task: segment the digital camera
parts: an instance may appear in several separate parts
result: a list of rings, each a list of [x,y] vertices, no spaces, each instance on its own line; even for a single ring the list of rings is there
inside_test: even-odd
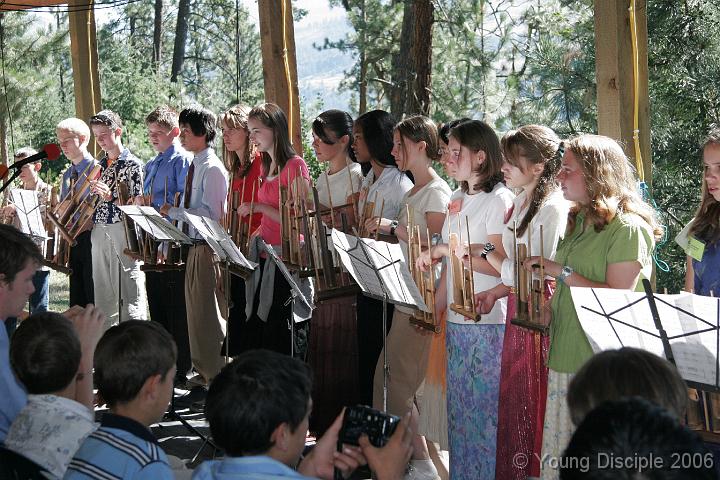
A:
[[[367,434],[371,444],[376,447],[381,447],[385,445],[394,432],[401,418],[371,408],[366,406],[358,405],[346,408],[342,426],[338,438],[338,450],[344,444],[358,445],[358,439],[363,434]]]

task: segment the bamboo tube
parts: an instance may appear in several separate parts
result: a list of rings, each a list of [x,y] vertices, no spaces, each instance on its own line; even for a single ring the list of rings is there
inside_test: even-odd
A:
[[[474,294],[475,292],[474,275],[472,255],[469,253],[470,275],[470,284],[471,288],[470,295],[471,302],[470,303],[472,312],[476,312],[475,305]],[[469,223],[469,219],[466,215],[466,224],[468,244],[471,245],[470,232]]]
[[[381,205],[379,220],[383,218],[384,206],[384,200],[383,198]],[[374,239],[375,240],[377,241],[378,240],[379,230],[379,225],[375,232]]]

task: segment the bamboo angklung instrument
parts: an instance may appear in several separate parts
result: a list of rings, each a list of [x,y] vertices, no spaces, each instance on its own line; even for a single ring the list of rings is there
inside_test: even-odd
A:
[[[544,250],[542,235],[543,229],[540,225],[540,260],[537,266],[533,265],[533,273],[528,272],[523,266],[523,262],[528,258],[532,257],[531,243],[532,239],[532,223],[528,224],[526,228],[527,234],[527,245],[518,242],[517,231],[517,221],[514,226],[513,242],[516,255],[514,265],[515,275],[516,311],[515,318],[511,319],[512,324],[547,335],[550,327],[544,323],[544,280],[545,275],[543,258]],[[535,279],[534,269],[538,269],[539,279]]]
[[[467,237],[469,265],[467,268],[463,261],[454,253],[457,248],[464,249],[461,220],[458,215],[458,229],[459,235],[453,239],[456,244],[455,249],[451,247],[450,257],[452,258],[453,270],[452,269],[453,287],[453,301],[450,305],[450,309],[454,312],[476,322],[480,321],[481,315],[476,312],[473,261],[473,257],[470,253],[472,243],[470,237],[469,219],[465,215],[465,228]],[[451,240],[455,234],[450,234]]]
[[[439,319],[436,319],[434,313],[436,270],[433,266],[426,272],[421,271],[415,264],[423,249],[423,244],[420,226],[413,224],[410,209],[406,204],[406,209],[408,221],[407,229],[408,235],[408,253],[407,262],[411,275],[419,289],[424,302],[430,311],[426,312],[419,310],[415,310],[409,320],[411,324],[436,333],[440,333]],[[426,233],[429,239],[429,228]]]

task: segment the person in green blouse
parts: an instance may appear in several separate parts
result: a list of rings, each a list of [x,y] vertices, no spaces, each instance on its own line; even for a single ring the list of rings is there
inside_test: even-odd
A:
[[[559,244],[554,261],[544,259],[545,273],[556,278],[557,286],[547,314],[551,315],[550,332],[548,395],[543,433],[543,458],[557,459],[567,445],[573,430],[566,399],[568,385],[573,375],[594,354],[578,320],[569,287],[582,287],[636,289],[642,278],[649,278],[652,269],[651,256],[655,241],[663,233],[655,219],[653,210],[642,198],[637,188],[633,169],[622,149],[615,141],[607,137],[595,135],[581,135],[566,142],[561,168],[558,177],[564,197],[576,204],[570,210],[566,235]],[[552,468],[557,462],[543,462],[541,478],[558,478],[559,471]],[[540,262],[537,256],[524,261],[524,268],[531,270]]]

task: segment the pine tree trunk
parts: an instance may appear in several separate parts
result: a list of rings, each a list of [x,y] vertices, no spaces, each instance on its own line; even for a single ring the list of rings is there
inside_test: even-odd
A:
[[[172,66],[171,71],[171,82],[175,83],[179,74],[182,70],[184,61],[186,44],[188,32],[188,21],[190,10],[190,0],[180,0],[179,2],[175,37]]]
[[[159,66],[161,59],[162,22],[163,6],[163,0],[155,0],[154,22],[153,39],[153,64],[156,74],[159,70]]]
[[[411,52],[414,35],[414,0],[403,0],[403,15],[399,51],[394,57],[392,63],[391,77],[393,85],[391,90],[390,99],[390,112],[397,121],[403,119],[404,114],[409,113],[405,109],[407,102],[408,89],[412,82]]]

